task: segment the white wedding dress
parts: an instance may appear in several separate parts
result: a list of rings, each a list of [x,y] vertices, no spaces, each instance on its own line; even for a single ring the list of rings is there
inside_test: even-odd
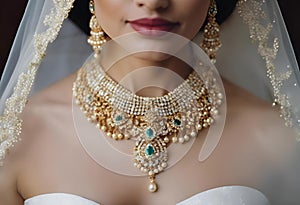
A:
[[[238,205],[270,205],[268,199],[259,191],[249,187],[241,186],[225,186],[208,190],[197,194],[181,202],[177,203],[177,205]],[[57,205],[55,204],[64,205],[100,205],[100,204],[85,198],[76,195],[63,193],[52,193],[48,194],[44,194],[36,196],[30,198],[25,201],[24,205]]]

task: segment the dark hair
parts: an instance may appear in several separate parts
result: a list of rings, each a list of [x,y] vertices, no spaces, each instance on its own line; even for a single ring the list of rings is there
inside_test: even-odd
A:
[[[70,13],[69,15],[69,19],[72,21],[82,30],[88,35],[89,35],[90,30],[89,26],[89,22],[92,15],[91,14],[89,10],[89,0],[76,0],[74,3],[73,8]]]
[[[74,7],[70,13],[69,18],[80,28],[87,34],[89,35],[90,30],[89,25],[89,21],[91,17],[91,13],[89,11],[89,0],[78,0],[74,2]],[[217,5],[218,9],[217,20],[219,24],[220,24],[226,20],[230,15],[234,9],[236,4],[237,0],[216,0]]]
[[[231,14],[235,8],[238,0],[216,0],[217,8],[218,8],[217,21],[220,24],[224,22]]]

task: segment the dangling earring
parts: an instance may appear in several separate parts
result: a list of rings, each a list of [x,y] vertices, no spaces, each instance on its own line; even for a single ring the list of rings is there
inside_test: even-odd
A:
[[[212,64],[216,62],[216,53],[222,45],[220,40],[219,37],[220,30],[219,25],[216,21],[217,7],[215,0],[211,0],[210,6],[208,12],[208,17],[207,15],[208,22],[204,29],[204,38],[201,44],[201,46],[207,54],[211,60]]]
[[[95,10],[94,1],[92,0],[90,0],[89,7],[91,13],[93,14],[90,20],[90,21],[89,25],[91,29],[90,34],[91,34],[89,38],[88,39],[88,43],[92,46],[95,53],[95,57],[99,54],[102,48],[102,46],[106,41],[105,34],[98,22],[95,15]]]

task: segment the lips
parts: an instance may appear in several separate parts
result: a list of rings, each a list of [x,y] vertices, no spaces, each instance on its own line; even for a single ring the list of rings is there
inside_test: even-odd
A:
[[[141,19],[134,20],[132,21],[128,21],[133,29],[141,34],[146,35],[151,35],[149,36],[155,35],[153,36],[161,35],[174,29],[174,27],[178,26],[179,23],[175,22],[173,22],[160,18],[143,18]]]

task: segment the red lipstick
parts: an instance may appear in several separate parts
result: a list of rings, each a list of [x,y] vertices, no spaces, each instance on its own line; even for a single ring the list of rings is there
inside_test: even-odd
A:
[[[143,35],[153,36],[157,36],[162,35],[166,32],[168,32],[170,31],[180,23],[174,22],[173,22],[160,18],[143,18],[141,19],[134,20],[132,21],[128,21],[133,29]]]

